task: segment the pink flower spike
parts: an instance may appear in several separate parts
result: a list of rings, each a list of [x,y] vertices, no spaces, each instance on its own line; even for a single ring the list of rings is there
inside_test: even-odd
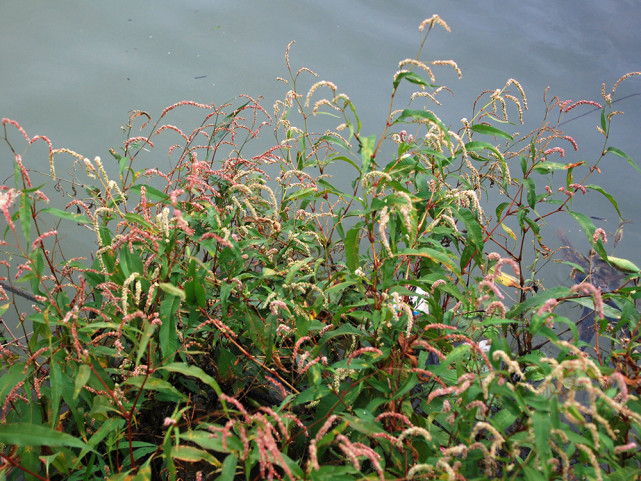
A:
[[[571,184],[568,187],[576,189],[580,191],[585,195],[587,193],[586,189],[583,185],[575,183]]]
[[[14,189],[8,189],[4,190],[0,190],[0,210],[3,214],[7,223],[14,232],[15,228],[9,212],[9,209],[13,204],[15,200],[18,196],[18,192]]]
[[[17,121],[10,119],[6,118],[2,118],[2,125],[6,127],[7,124],[12,126],[14,127],[23,135],[27,142],[30,142],[30,139],[26,132],[20,125]]]
[[[559,153],[562,158],[565,156],[565,151],[563,148],[559,147],[553,147],[555,148],[551,148],[544,151],[544,155],[548,156],[554,153]]]
[[[478,286],[480,291],[482,291],[483,287],[487,287],[494,292],[495,295],[500,299],[504,299],[504,296],[500,291],[493,281],[494,280],[486,280],[488,279],[481,281]]]
[[[561,112],[564,112],[566,107],[573,102],[571,101],[573,100],[566,100],[562,102],[561,102],[559,106]]]
[[[571,143],[575,151],[578,151],[578,146],[575,140],[570,136],[566,136],[563,136],[564,139]]]
[[[389,411],[388,411],[378,415],[375,419],[376,423],[377,422],[384,418],[390,417],[401,420],[401,421],[410,426],[414,426],[413,424],[408,417],[400,413],[393,412]]]
[[[46,238],[48,237],[57,235],[57,230],[52,230],[46,232],[41,235],[32,243],[31,248],[32,251],[36,249],[41,242]]]
[[[580,105],[589,105],[593,106],[597,108],[602,108],[602,105],[594,101],[585,100],[581,100],[576,102],[571,105],[566,107],[567,103],[569,103],[572,101],[567,101],[562,104],[561,109],[564,113],[566,113],[570,111],[576,107]]]
[[[363,353],[368,352],[374,353],[378,355],[379,356],[383,356],[383,354],[381,350],[377,348],[371,347],[364,347],[355,351],[348,356],[347,363],[348,367],[350,365],[352,360],[356,357]]]
[[[592,237],[593,242],[596,243],[599,239],[600,238],[604,244],[607,243],[607,236],[605,232],[602,228],[597,228],[594,233]]]
[[[556,298],[551,298],[553,299],[548,299],[537,311],[537,315],[551,314],[554,309],[559,302]]]
[[[571,291],[573,292],[591,295],[593,296],[594,306],[596,311],[598,315],[601,319],[605,318],[604,311],[603,302],[600,289],[596,288],[593,284],[586,282],[572,286]]]
[[[126,140],[124,145],[125,149],[128,149],[130,144],[136,142],[143,142],[143,144],[148,144],[152,147],[154,147],[154,145],[149,139],[149,138],[144,137],[141,136],[137,137],[133,137]]]
[[[621,453],[635,449],[637,445],[634,441],[629,443],[625,445],[617,446],[614,449],[614,453],[617,454],[621,454]]]

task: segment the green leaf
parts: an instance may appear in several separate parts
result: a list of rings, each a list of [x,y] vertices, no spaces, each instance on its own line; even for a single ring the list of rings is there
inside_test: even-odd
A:
[[[510,140],[514,140],[512,136],[504,131],[493,126],[482,124],[476,124],[471,126],[471,130],[482,134],[489,135],[497,137],[501,137]]]
[[[178,348],[178,342],[176,328],[176,314],[180,305],[180,298],[172,295],[162,301],[160,308],[160,318],[162,322],[159,332],[159,341],[162,354],[165,359],[172,361]]]
[[[210,432],[199,430],[191,430],[180,433],[180,439],[184,441],[189,441],[194,443],[205,449],[220,452],[228,452],[229,449],[235,447],[233,446],[234,436],[228,438],[226,449],[223,448],[222,440],[220,437],[216,438],[212,438]]]
[[[529,217],[525,216],[524,220],[531,228],[536,237],[540,240],[539,231],[540,233],[540,227],[534,220]]]
[[[504,203],[500,203],[496,208],[496,215],[497,219],[501,219],[503,211],[505,210],[505,208],[511,205],[509,202],[502,202]]]
[[[153,457],[149,456],[145,462],[138,470],[136,474],[130,481],[152,481],[152,472],[150,464],[153,458]],[[129,476],[124,480],[129,481]],[[109,478],[111,481],[112,478]]]
[[[429,111],[415,110],[406,109],[402,111],[400,115],[393,123],[403,122],[407,120],[425,120],[429,121],[438,125],[441,130],[445,135],[445,139],[449,141],[448,129],[436,115]]]
[[[471,348],[468,344],[464,344],[453,348],[451,352],[447,355],[445,360],[442,361],[440,365],[443,367],[447,367],[459,359],[460,359],[469,352],[470,352]]]
[[[619,209],[618,205],[616,201],[611,194],[607,193],[604,189],[599,186],[590,184],[590,185],[583,186],[587,189],[594,190],[600,193],[606,197],[610,202],[616,210],[620,218],[622,218],[622,215]]]
[[[75,378],[75,384],[72,398],[76,400],[81,390],[87,383],[91,374],[91,367],[87,364],[82,364],[79,369],[77,374]]]
[[[142,356],[146,354],[147,347],[151,339],[156,328],[156,325],[152,324],[148,321],[145,321],[143,332],[140,338],[138,345],[135,365],[138,366],[142,357]]]
[[[229,454],[225,459],[222,465],[222,469],[221,474],[217,479],[219,481],[233,481],[235,478],[236,469],[237,465],[237,458],[234,454]]]
[[[334,186],[325,180],[323,179],[317,179],[316,182],[317,185],[324,187],[324,193],[332,193],[338,195],[340,195],[340,191]]]
[[[351,229],[346,233],[345,240],[345,249],[346,263],[351,272],[354,273],[359,266],[359,248],[361,227],[357,226]]]
[[[121,418],[108,418],[91,437],[88,442],[88,447],[82,450],[80,454],[76,459],[74,466],[74,468],[78,465],[84,456],[92,449],[96,448],[99,444],[107,435],[116,433],[125,424],[125,420]]]
[[[527,310],[540,307],[549,299],[556,298],[568,297],[572,295],[570,288],[563,286],[559,286],[540,292],[523,302],[512,307],[506,315],[507,318],[515,318]]]
[[[483,251],[484,245],[483,234],[481,226],[476,216],[468,209],[461,209],[455,212],[458,218],[464,222],[467,230],[467,244],[479,253]]]
[[[285,281],[286,284],[291,284],[296,278],[298,273],[306,266],[310,263],[311,259],[307,258],[301,260],[293,262],[287,274]]]
[[[323,141],[331,143],[337,145],[341,147],[345,150],[349,152],[350,151],[350,147],[349,146],[343,139],[333,135],[324,135],[320,137],[316,143],[316,147],[317,146]]]
[[[640,173],[641,173],[641,169],[638,166],[626,153],[619,149],[611,146],[606,149],[605,153],[612,153],[623,159],[627,160],[628,163]]]
[[[51,396],[51,427],[54,428],[57,423],[60,406],[60,400],[61,402],[63,388],[62,384],[64,381],[58,359],[59,356],[52,356],[50,363],[50,374]]]
[[[374,417],[365,409],[357,409],[359,416],[354,416],[347,413],[342,413],[340,417],[344,420],[349,422],[350,429],[354,429],[368,436],[372,436],[372,435],[383,431],[381,427],[375,421]]]
[[[611,319],[621,319],[621,312],[608,304],[604,302],[603,308],[603,312],[605,317]],[[593,298],[579,297],[568,299],[569,303],[570,302],[578,304],[591,310],[595,308]]]
[[[497,318],[491,318],[476,324],[480,327],[486,326],[501,325],[505,325],[514,324],[515,320],[513,319]]]
[[[20,195],[19,202],[19,211],[20,225],[24,236],[27,243],[31,242],[30,234],[31,230],[31,204],[29,196],[24,193]]]
[[[145,195],[147,199],[159,202],[163,202],[169,199],[168,195],[149,185],[145,185]],[[140,194],[141,189],[142,185],[133,185],[128,191],[133,192]]]
[[[318,189],[315,187],[308,187],[310,188],[305,188],[297,190],[286,195],[283,201],[283,203],[291,202],[292,201],[301,197],[304,197],[311,193],[315,193]]]
[[[239,438],[233,435],[228,437],[226,440],[226,445],[223,449],[223,443],[221,437],[213,438],[209,432],[201,430],[190,430],[185,432],[180,432],[180,439],[184,441],[190,441],[209,451],[214,451],[224,453],[236,451],[239,452],[243,450],[243,445]],[[207,426],[202,423],[199,427],[206,428]]]
[[[152,232],[157,231],[159,227],[144,219],[143,215],[131,213],[123,213],[122,216],[124,219],[133,224],[138,224],[148,230]]]
[[[200,270],[195,259],[191,258],[189,266],[188,275],[189,280],[184,283],[184,288],[186,296],[186,300],[189,304],[204,308],[206,305],[206,292],[204,286],[205,285],[204,278],[206,274],[205,269],[202,269],[202,273],[199,273]]]
[[[444,265],[454,272],[456,268],[453,260],[446,253],[425,247],[420,249],[405,248],[398,251],[393,257],[410,256],[414,256],[427,258],[438,264],[439,263]]]
[[[517,242],[517,238],[515,234],[512,229],[505,224],[506,223],[501,223],[501,228],[516,242]]]
[[[534,168],[535,171],[542,174],[546,174],[550,172],[561,170],[566,170],[568,165],[548,161],[544,161],[537,164]]]
[[[522,466],[525,481],[546,481],[550,478],[541,471],[530,466]]]
[[[166,371],[179,373],[190,377],[194,377],[211,387],[217,395],[221,396],[222,391],[215,379],[206,373],[200,368],[194,365],[189,365],[185,363],[175,362],[176,363],[171,363],[161,367],[157,370],[166,370]]]
[[[0,377],[0,402],[4,404],[6,397],[25,376],[23,373],[25,367],[24,363],[19,362],[6,369],[2,369]]]
[[[175,388],[172,384],[165,380],[148,376],[137,376],[135,377],[131,377],[125,380],[123,384],[132,386],[143,389],[156,391],[175,396],[180,400],[186,399],[186,396]]]
[[[59,432],[47,426],[27,423],[11,423],[9,424],[0,424],[0,442],[9,445],[23,446],[27,447],[36,446],[44,446],[57,447],[64,446],[92,450],[89,446],[79,439],[66,433]]]
[[[131,252],[127,246],[124,246],[120,251],[120,265],[124,276],[127,278],[134,273],[140,273],[144,272],[143,263],[137,251]]]
[[[331,339],[338,336],[354,337],[357,338],[365,335],[364,331],[348,323],[340,325],[337,329],[331,330],[323,335],[318,343],[318,347],[321,348]],[[351,306],[347,306],[349,311],[351,308]]]
[[[465,144],[465,147],[468,152],[481,151],[486,149],[491,151],[496,154],[499,159],[503,159],[503,156],[493,144],[487,142],[481,141],[472,141]]]
[[[550,452],[550,446],[549,442],[551,423],[550,415],[548,412],[534,411],[532,422],[534,428],[535,440],[537,448],[537,454],[540,458],[542,467],[546,475],[547,480],[547,471],[549,467],[548,460]]]
[[[338,156],[333,156],[331,157],[332,161],[336,161],[339,160],[345,162],[349,164],[355,168],[360,175],[361,173],[361,168],[357,165],[355,161],[346,156],[342,155],[336,155]],[[324,180],[322,179],[317,179],[317,184],[320,180]]]
[[[229,298],[231,294],[232,288],[233,287],[231,283],[223,282],[220,288],[220,299],[221,305],[222,321],[225,322],[228,317],[228,304]]]
[[[370,136],[361,138],[360,148],[362,167],[362,172],[369,172],[371,167],[373,150],[374,150],[376,139],[375,134]]]
[[[118,160],[119,170],[119,176],[122,180],[124,172],[127,167],[127,163],[129,162],[129,158],[120,156]]]
[[[534,180],[530,178],[526,178],[522,180],[526,184],[527,188],[527,196],[528,204],[533,210],[536,204],[536,193]]]
[[[593,246],[595,250],[599,255],[602,259],[607,260],[607,254],[604,249],[602,243],[593,243],[592,240],[596,228],[590,218],[581,213],[575,212],[568,210],[567,212],[574,217],[584,232],[588,240]]]
[[[359,473],[351,464],[346,465],[320,465],[319,470],[311,470],[311,481],[324,481],[328,480],[337,481],[351,481],[355,479],[367,479],[365,478],[360,478]]]
[[[419,85],[430,88],[438,88],[438,86],[428,82],[422,77],[414,72],[406,71],[408,72],[402,72],[397,75],[396,76],[393,82],[393,87],[395,90],[403,79],[404,79],[411,83]]]
[[[617,269],[623,272],[628,273],[639,273],[640,269],[635,264],[628,260],[612,256],[607,256],[608,263]]]
[[[252,310],[247,310],[245,313],[245,320],[249,335],[253,342],[255,348],[259,349],[261,353],[269,358],[273,345],[273,329],[270,329],[270,326],[264,322],[262,318]]]
[[[214,466],[221,467],[222,463],[213,456],[205,451],[191,446],[181,445],[177,445],[172,448],[172,458],[181,460],[190,463],[194,463],[202,461],[205,461]]]
[[[84,224],[88,224],[92,222],[82,214],[69,212],[54,208],[44,208],[40,210],[40,214],[50,214],[54,216],[62,219],[71,220],[77,223]]]
[[[170,283],[160,283],[159,286],[161,290],[162,290],[171,296],[178,298],[183,301],[185,300],[186,296],[184,290]]]

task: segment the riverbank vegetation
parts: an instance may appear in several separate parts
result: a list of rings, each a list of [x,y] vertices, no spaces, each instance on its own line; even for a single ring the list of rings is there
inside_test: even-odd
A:
[[[580,208],[583,194],[600,195],[622,216],[615,198],[598,185],[599,165],[605,157],[640,170],[626,154],[609,143],[610,129],[619,117],[611,105],[621,80],[602,89],[602,99],[570,101],[545,94],[545,117],[535,131],[517,134],[528,108],[525,92],[515,79],[479,95],[468,118],[448,127],[432,109],[446,107],[449,88],[436,81],[445,68],[462,74],[453,59],[420,60],[427,35],[450,29],[437,15],[419,25],[424,38],[418,56],[401,61],[391,81],[389,112],[376,134],[363,130],[355,104],[335,85],[291,64],[287,48],[284,99],[269,108],[249,96],[220,107],[185,101],[166,108],[156,120],[143,111],[133,111],[125,128],[126,141],[106,159],[91,159],[24,131],[16,120],[2,119],[2,138],[15,166],[14,179],[0,190],[4,253],[0,397],[1,479],[91,480],[438,479],[633,479],[640,475],[641,381],[639,343],[638,268],[629,261],[607,255],[618,234],[600,230]],[[597,107],[601,111],[595,133],[603,139],[603,151],[571,155],[581,147],[557,126],[569,111]],[[565,256],[544,237],[545,225],[556,216],[581,227],[595,254]],[[576,286],[548,286],[539,269],[549,262],[562,262],[576,270]],[[41,186],[32,152],[40,143],[49,152],[50,180]],[[64,248],[67,237],[91,235],[96,248],[85,257]],[[180,112],[201,115],[196,128],[179,125]],[[584,320],[566,317],[572,303],[586,309]],[[606,270],[620,276],[616,287],[602,280]],[[66,206],[52,207],[63,192]]]

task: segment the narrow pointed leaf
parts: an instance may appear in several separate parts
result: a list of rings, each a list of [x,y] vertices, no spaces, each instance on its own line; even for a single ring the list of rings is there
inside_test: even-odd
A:
[[[635,264],[628,260],[612,256],[607,256],[607,260],[612,266],[621,271],[627,273],[639,273],[640,269]]]
[[[196,463],[202,461],[206,462],[217,467],[221,467],[222,463],[213,456],[205,451],[202,450],[195,447],[183,445],[179,445],[172,448],[172,457],[190,463]]]
[[[183,363],[176,362],[160,367],[159,370],[164,370],[179,373],[190,377],[194,377],[198,379],[209,386],[220,396],[222,391],[215,379],[206,373],[200,368],[194,365],[190,365]]]
[[[169,382],[158,378],[141,376],[129,377],[123,384],[127,385],[131,385],[139,388],[161,392],[166,394],[175,395],[179,399],[184,399],[186,396],[179,391]]]
[[[497,155],[499,159],[503,158],[502,154],[498,150],[493,144],[487,142],[481,141],[472,141],[465,144],[465,147],[468,152],[472,152],[486,150],[486,149],[491,151]]]
[[[90,221],[87,217],[82,214],[69,212],[54,208],[44,208],[40,210],[41,215],[43,213],[49,214],[62,219],[71,220],[77,223],[86,224],[90,223]]]
[[[159,341],[162,354],[165,359],[173,360],[178,348],[178,341],[176,327],[176,314],[180,305],[180,298],[172,295],[162,301],[160,308],[160,318],[162,322],[159,331]]]
[[[159,286],[163,291],[184,301],[186,297],[184,290],[170,283],[160,283]]]
[[[626,153],[619,149],[611,146],[606,149],[606,153],[612,153],[624,159],[635,169],[641,174],[641,170],[638,166]]]
[[[347,266],[353,274],[359,266],[359,251],[360,231],[360,227],[354,227],[348,231],[345,237],[345,250],[346,262]]]
[[[528,205],[532,208],[534,208],[536,204],[536,195],[535,184],[532,178],[526,178],[522,180],[524,181],[524,182],[527,187],[527,197]]]
[[[12,423],[10,424],[0,424],[0,442],[7,445],[28,446],[44,446],[57,447],[62,446],[93,450],[85,443],[79,439],[66,433],[59,432],[47,426],[25,423]]]
[[[497,137],[501,137],[509,140],[513,140],[512,136],[506,132],[502,130],[492,126],[483,124],[475,124],[470,128],[475,132],[487,135],[491,135]]]
[[[441,120],[437,116],[431,112],[427,111],[406,109],[402,111],[400,115],[394,123],[407,121],[410,120],[427,120],[438,125],[445,134],[447,139],[449,140],[448,130]]]
[[[86,364],[82,364],[79,369],[77,374],[75,378],[75,383],[73,395],[73,400],[77,399],[78,395],[89,379],[91,372],[90,366]]]
[[[438,86],[428,82],[422,77],[414,72],[406,71],[398,74],[395,78],[393,84],[395,90],[403,79],[404,79],[411,83],[419,85],[430,88],[438,88]]]
[[[610,194],[604,190],[604,189],[599,186],[590,184],[591,185],[585,185],[586,190],[587,189],[594,190],[600,193],[607,198],[616,210],[620,218],[622,218],[622,215],[619,209],[618,204],[611,194]]]

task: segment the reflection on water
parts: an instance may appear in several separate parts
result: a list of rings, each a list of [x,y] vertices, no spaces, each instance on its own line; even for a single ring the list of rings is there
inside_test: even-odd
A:
[[[600,258],[596,252],[591,251],[588,256],[583,255],[573,247],[563,230],[559,229],[557,233],[562,244],[562,255],[564,259],[577,267],[573,269],[571,276],[577,284],[588,282],[604,293],[616,290],[622,286],[626,276],[621,272]],[[595,317],[595,309],[585,306],[577,324],[580,341],[588,343],[592,340],[596,332]],[[610,324],[615,325],[619,319],[613,318],[609,318]]]

